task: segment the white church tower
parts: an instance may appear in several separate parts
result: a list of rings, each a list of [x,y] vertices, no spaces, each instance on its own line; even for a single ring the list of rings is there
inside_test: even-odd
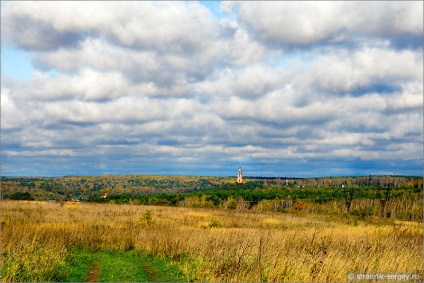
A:
[[[242,176],[242,170],[241,165],[238,170],[237,184],[238,183],[243,183]]]

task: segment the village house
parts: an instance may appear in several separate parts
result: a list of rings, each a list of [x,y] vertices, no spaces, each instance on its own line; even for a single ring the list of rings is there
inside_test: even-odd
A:
[[[68,201],[71,202],[78,202],[86,199],[84,198],[86,197],[80,196],[74,196]]]

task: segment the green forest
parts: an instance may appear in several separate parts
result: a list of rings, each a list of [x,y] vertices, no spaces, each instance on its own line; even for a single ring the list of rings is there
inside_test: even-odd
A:
[[[281,212],[288,211],[306,211],[315,213],[352,214],[362,217],[377,216],[388,218],[399,218],[411,220],[422,219],[423,178],[411,176],[378,176],[299,178],[246,177],[243,184],[235,183],[235,177],[161,176],[72,176],[47,178],[43,177],[1,177],[2,199],[17,200],[55,200],[59,202],[68,201],[77,196],[81,201],[103,203],[157,205],[238,209],[268,210]],[[106,192],[107,197],[103,197]]]

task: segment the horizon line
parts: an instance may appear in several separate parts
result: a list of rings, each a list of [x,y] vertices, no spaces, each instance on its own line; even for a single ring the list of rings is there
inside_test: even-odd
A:
[[[150,176],[173,177],[221,177],[236,178],[238,175],[209,175],[171,174],[116,174],[102,173],[104,174],[82,175],[77,174],[75,175],[50,175],[52,176],[44,175],[1,175],[0,178],[51,178],[74,177],[91,177],[114,176]],[[279,176],[257,175],[244,175],[243,178],[252,178],[250,179],[259,178],[269,178],[276,179],[280,178],[287,179],[297,179],[320,178],[330,178],[353,177],[382,177],[386,176],[393,177],[414,177],[423,178],[423,175],[416,175],[394,174],[369,174],[367,175],[329,175],[301,177],[293,176]]]

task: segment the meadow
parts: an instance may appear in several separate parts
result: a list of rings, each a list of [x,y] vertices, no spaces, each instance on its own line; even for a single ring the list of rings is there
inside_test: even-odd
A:
[[[2,282],[88,281],[113,282],[156,281],[255,282],[349,282],[348,274],[373,272],[422,274],[423,260],[423,229],[421,221],[409,221],[374,217],[362,218],[352,215],[325,215],[293,210],[282,212],[217,208],[205,208],[87,203],[53,203],[38,201],[1,201],[1,212]]]

